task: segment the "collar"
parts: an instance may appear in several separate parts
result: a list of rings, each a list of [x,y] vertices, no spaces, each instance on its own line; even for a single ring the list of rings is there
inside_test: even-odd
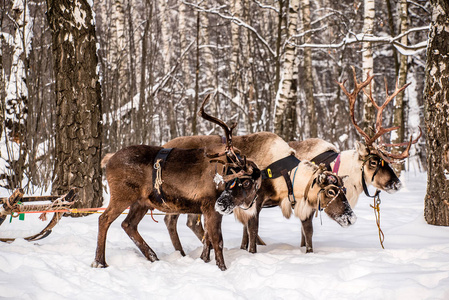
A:
[[[316,164],[316,165],[320,165],[322,163],[325,165],[328,171],[332,171],[335,173],[333,170],[330,166],[331,162],[332,162],[337,159],[339,160],[340,153],[339,155],[339,153],[332,150],[328,150],[328,151],[322,153],[316,156],[310,160],[312,162]],[[338,169],[337,167],[337,171],[338,173]],[[334,167],[335,169],[335,164]]]
[[[283,176],[283,171],[287,171],[288,172],[292,170],[293,168],[297,167],[300,162],[300,160],[293,155],[288,156],[274,162],[267,167],[266,169],[262,170],[262,179],[274,179]]]

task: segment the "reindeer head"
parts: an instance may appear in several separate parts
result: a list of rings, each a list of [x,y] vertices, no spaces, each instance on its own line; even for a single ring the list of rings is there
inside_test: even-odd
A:
[[[324,211],[330,218],[334,220],[343,227],[346,227],[355,223],[357,218],[352,210],[348,201],[345,195],[345,190],[342,177],[336,175],[330,171],[326,171],[324,165],[320,165],[310,180],[306,188],[304,196],[307,201],[316,203],[316,212],[325,210]]]
[[[393,92],[390,96],[386,79],[385,84],[387,98],[380,107],[373,98],[371,87],[369,94],[364,88],[369,85],[371,86],[371,82],[374,76],[370,76],[368,72],[366,81],[358,82],[356,76],[355,68],[353,66],[354,90],[350,94],[344,86],[345,81],[341,82],[337,82],[347,97],[349,101],[351,120],[352,124],[365,140],[365,144],[359,143],[355,143],[361,164],[361,169],[365,180],[377,188],[388,192],[393,193],[400,189],[402,185],[400,181],[391,167],[390,163],[399,161],[408,157],[410,148],[412,144],[416,143],[422,134],[421,128],[419,136],[414,141],[411,136],[409,142],[404,143],[390,144],[384,143],[382,136],[386,133],[399,129],[399,127],[394,127],[386,128],[382,126],[382,115],[383,111],[390,101],[401,92],[407,88],[409,84],[406,84],[399,89],[397,81]],[[360,90],[364,93],[372,103],[377,111],[376,118],[375,131],[372,136],[369,135],[360,128],[355,120],[354,111],[355,103]],[[384,149],[387,147],[400,147],[407,146],[401,154],[394,154]]]
[[[215,209],[222,214],[230,214],[236,206],[246,209],[250,208],[254,203],[256,199],[256,194],[261,185],[262,177],[262,173],[256,164],[252,161],[240,156],[238,150],[234,149],[232,142],[232,131],[236,126],[236,124],[230,127],[222,121],[205,113],[204,107],[210,97],[210,94],[205,97],[198,114],[203,118],[219,125],[225,130],[226,141],[225,152],[206,155],[211,158],[225,157],[225,159],[214,159],[210,161],[224,164],[224,170],[223,175],[216,174],[216,180],[225,184],[224,190],[218,198],[215,205]]]

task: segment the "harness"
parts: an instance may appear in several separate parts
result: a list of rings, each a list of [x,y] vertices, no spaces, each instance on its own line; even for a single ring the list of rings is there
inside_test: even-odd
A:
[[[165,203],[163,192],[161,188],[162,182],[163,184],[162,177],[162,170],[165,165],[166,160],[173,148],[162,148],[157,154],[154,160],[153,170],[152,174],[153,188],[154,193],[156,197],[156,201],[160,203],[160,204]]]
[[[338,193],[328,202],[326,206],[322,206],[321,203],[322,194],[324,193],[329,189],[330,189],[332,185],[329,185],[325,187],[320,189],[317,194],[317,207],[315,217],[317,217],[318,213],[319,212],[323,211],[325,209],[339,196],[340,192],[346,193],[344,189],[336,185],[335,185],[338,189]],[[307,201],[310,188],[314,186],[316,184],[317,176],[314,175],[318,172],[318,176],[324,172],[326,167],[324,165],[320,165],[313,173],[305,189],[304,194],[304,200]],[[336,175],[331,175],[334,176]]]
[[[288,198],[291,203],[293,209],[295,207],[296,201],[294,196],[293,187],[292,181],[291,181],[289,172],[294,168],[297,167],[300,162],[300,160],[293,155],[288,156],[283,158],[270,164],[266,169],[262,170],[262,179],[274,179],[283,176],[287,186],[288,192]]]
[[[309,160],[317,165],[323,164],[325,165],[327,170],[337,174],[340,166],[340,160],[341,154],[333,150],[329,150],[327,151],[322,153],[316,156],[313,159]],[[330,165],[333,161],[334,161],[335,161],[334,167],[332,169]]]
[[[378,197],[380,190],[376,189],[376,191],[374,195],[372,197],[369,193],[366,182],[365,177],[364,167],[366,163],[370,159],[377,156],[370,153],[365,159],[362,164],[361,169],[362,175],[361,177],[362,185],[364,192],[367,197],[374,198]],[[372,177],[371,181],[373,181],[375,176],[378,172],[383,165],[384,167],[384,163],[385,163],[383,159],[379,157],[379,159],[377,162],[377,163],[376,169]]]

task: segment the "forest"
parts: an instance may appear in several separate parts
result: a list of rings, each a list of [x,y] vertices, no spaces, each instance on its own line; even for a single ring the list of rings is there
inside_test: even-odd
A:
[[[425,114],[426,108],[439,107],[436,111],[443,119],[448,116],[447,96],[437,90],[428,90],[434,78],[447,91],[447,69],[443,67],[445,55],[439,49],[449,50],[445,20],[449,5],[442,0],[342,0],[234,0],[230,1],[122,0],[89,1],[85,0],[2,0],[0,18],[0,70],[2,157],[4,168],[0,171],[1,187],[12,189],[19,186],[31,193],[37,187],[66,192],[70,186],[84,187],[84,196],[102,191],[100,162],[101,156],[133,144],[161,145],[178,136],[221,134],[220,128],[196,118],[198,107],[207,93],[214,95],[209,111],[229,124],[237,122],[236,135],[265,131],[274,132],[287,141],[319,137],[343,149],[351,149],[361,138],[351,122],[348,100],[336,82],[347,80],[348,87],[353,85],[352,66],[356,70],[358,81],[370,74],[375,75],[371,91],[378,104],[382,104],[395,87],[411,84],[382,111],[384,127],[399,126],[398,130],[385,137],[387,143],[403,143],[423,130],[423,135],[413,147],[405,164],[395,168],[408,170],[411,163],[422,172],[429,170],[429,150],[441,149],[434,160],[449,164],[447,127],[432,136],[433,145],[428,139],[431,121],[442,120]],[[368,131],[375,121],[375,108],[365,97],[360,97],[354,110],[355,118]],[[430,169],[440,175],[438,190],[447,190],[444,175],[449,166]],[[444,193],[435,206],[440,210],[448,196]],[[435,218],[449,220],[447,209]],[[101,196],[96,201],[90,205],[101,205]],[[434,72],[430,62],[440,67]],[[438,57],[430,61],[429,53]]]

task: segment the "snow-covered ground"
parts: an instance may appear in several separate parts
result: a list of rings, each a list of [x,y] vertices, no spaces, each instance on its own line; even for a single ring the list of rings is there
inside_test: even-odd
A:
[[[222,299],[445,299],[449,299],[449,227],[428,226],[423,217],[426,175],[409,172],[402,175],[405,186],[400,192],[392,195],[381,193],[381,226],[385,235],[385,251],[381,248],[370,199],[362,195],[355,210],[358,217],[356,224],[348,228],[343,228],[325,216],[315,219],[314,254],[306,254],[300,246],[300,221],[295,218],[285,220],[278,208],[264,209],[261,215],[260,234],[268,246],[259,246],[257,255],[239,249],[242,228],[232,215],[224,217],[223,230],[225,246],[224,255],[228,270],[222,273],[213,262],[205,264],[200,258],[201,244],[185,225],[185,215],[180,218],[178,228],[187,256],[183,257],[173,249],[161,215],[154,216],[160,223],[156,223],[148,216],[140,224],[140,232],[159,257],[160,261],[153,263],[146,260],[120,227],[124,214],[111,225],[107,241],[106,258],[110,267],[105,269],[94,269],[90,267],[95,252],[98,214],[82,218],[63,218],[48,237],[35,243],[19,239],[10,244],[0,242],[0,299]],[[38,224],[37,216],[27,216],[26,221],[6,220],[0,228],[0,236],[19,233],[11,231],[31,227],[36,233]]]

